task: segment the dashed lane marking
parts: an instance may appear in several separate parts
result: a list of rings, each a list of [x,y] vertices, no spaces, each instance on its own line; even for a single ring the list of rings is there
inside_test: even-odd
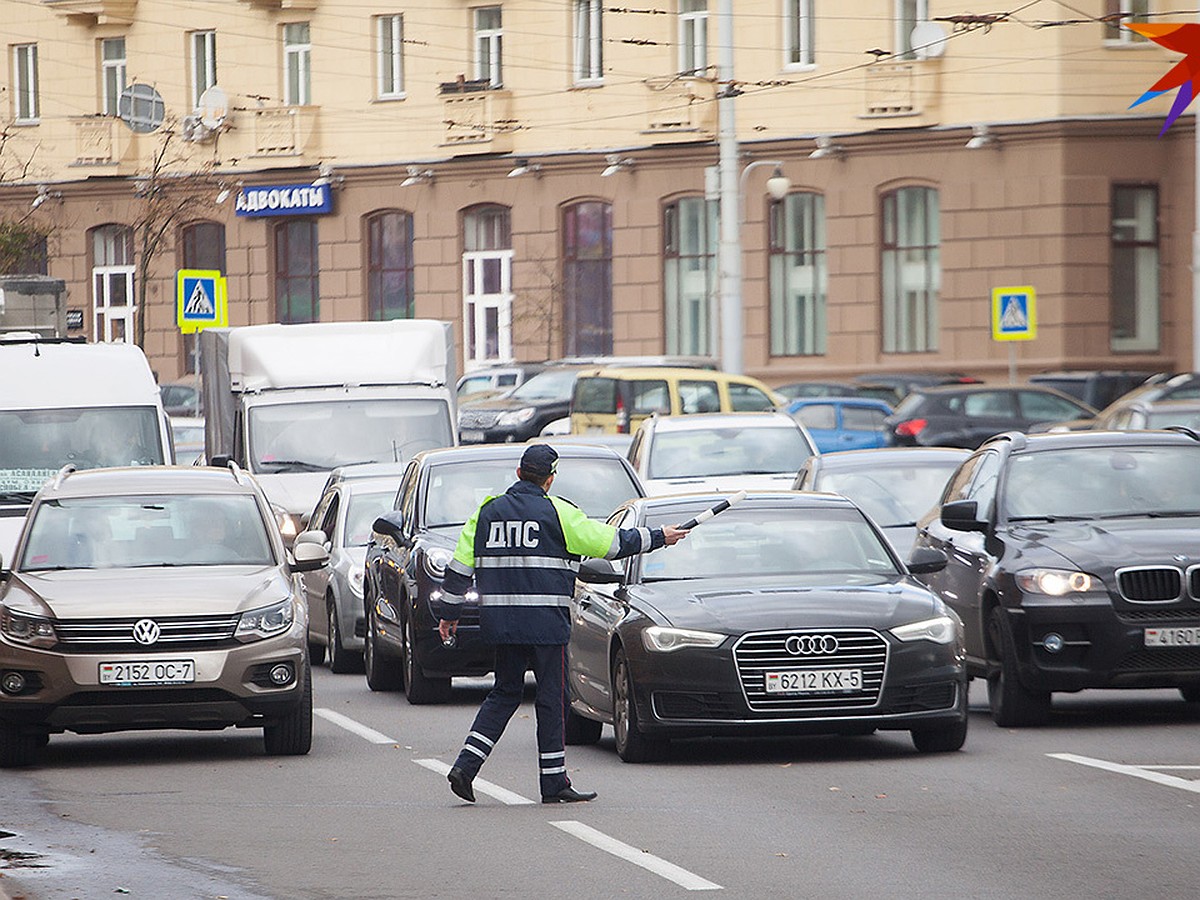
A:
[[[346,730],[377,744],[392,744],[399,743],[392,738],[366,726],[348,717],[334,711],[323,708],[315,708],[314,714]]]
[[[1200,781],[1182,778],[1159,771],[1166,769],[1195,769],[1200,767],[1190,766],[1142,765],[1130,765],[1066,753],[1050,753],[1049,757],[1145,780],[1165,786],[1200,794]]]
[[[472,783],[474,790],[479,793],[489,796],[507,805],[530,805],[536,802],[517,794],[495,784],[479,778],[475,778]],[[415,759],[415,763],[443,776],[449,772],[450,766],[437,759]]]
[[[721,890],[721,886],[674,864],[622,842],[578,821],[558,821],[549,823],[559,829],[580,839],[593,846],[675,883],[689,890]]]

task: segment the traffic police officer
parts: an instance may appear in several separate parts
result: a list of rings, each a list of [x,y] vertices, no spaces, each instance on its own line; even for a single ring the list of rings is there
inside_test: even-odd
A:
[[[567,776],[565,762],[564,719],[568,703],[566,679],[566,647],[570,633],[569,608],[580,556],[621,558],[676,543],[688,533],[676,527],[621,529],[590,519],[569,501],[546,494],[555,476],[557,453],[549,444],[533,444],[522,454],[517,481],[501,496],[486,499],[465,524],[443,581],[443,617],[438,628],[445,642],[455,633],[464,595],[474,579],[478,591],[481,638],[496,646],[495,685],[483,702],[448,779],[455,795],[474,803],[473,780],[522,700],[525,671],[531,661],[537,684],[536,703],[541,798],[544,803],[588,801],[597,794],[575,790]]]

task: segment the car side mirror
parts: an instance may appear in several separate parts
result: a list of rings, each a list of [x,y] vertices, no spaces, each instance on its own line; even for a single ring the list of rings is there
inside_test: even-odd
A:
[[[582,561],[579,568],[578,577],[580,581],[592,584],[618,584],[622,582],[624,575],[619,565],[611,560],[599,558],[590,558]]]
[[[291,565],[292,572],[305,572],[316,571],[328,565],[329,559],[329,553],[322,543],[315,543],[310,541],[298,542],[293,545],[292,551],[293,561]]]
[[[949,502],[942,506],[940,513],[940,520],[943,525],[951,530],[967,532],[976,531],[984,533],[987,529],[987,523],[979,520],[976,500],[959,500]]]
[[[406,548],[411,545],[404,533],[404,517],[402,512],[398,510],[392,510],[375,519],[372,527],[374,532],[390,538],[399,546]]]
[[[324,547],[327,541],[324,531],[317,529],[302,531],[294,540],[293,546],[304,544],[316,544]]]
[[[219,468],[227,468],[232,457],[224,454],[215,454],[209,462],[209,465]]]
[[[944,569],[948,563],[948,558],[944,552],[939,549],[930,547],[918,547],[913,550],[908,559],[906,565],[910,573],[916,575],[935,573]]]

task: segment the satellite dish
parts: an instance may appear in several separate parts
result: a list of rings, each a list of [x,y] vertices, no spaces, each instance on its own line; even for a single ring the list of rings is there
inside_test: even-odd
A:
[[[228,97],[225,91],[216,84],[204,90],[198,99],[195,113],[204,127],[210,130],[217,130],[222,126],[228,116]]]
[[[123,89],[118,102],[118,116],[134,133],[150,133],[156,131],[162,124],[165,114],[165,105],[163,99],[153,86],[141,83],[134,83]]]
[[[944,54],[947,35],[942,25],[936,22],[925,21],[917,24],[913,29],[910,36],[911,46],[920,58],[938,58]]]

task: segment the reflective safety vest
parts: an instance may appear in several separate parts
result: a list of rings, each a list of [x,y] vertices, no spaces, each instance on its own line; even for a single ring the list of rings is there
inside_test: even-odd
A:
[[[533,483],[518,480],[505,494],[485,500],[464,526],[443,582],[443,613],[448,620],[474,580],[479,597],[481,636],[489,643],[522,644],[567,644],[570,632],[569,608],[581,556],[615,559],[663,547],[662,529],[622,529],[588,518],[579,508],[563,498],[551,497]]]

